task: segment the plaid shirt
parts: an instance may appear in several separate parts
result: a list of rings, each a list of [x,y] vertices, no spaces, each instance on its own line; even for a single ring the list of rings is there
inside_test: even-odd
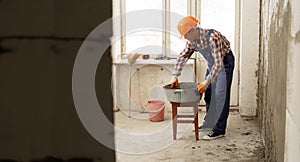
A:
[[[200,40],[194,41],[196,42],[191,42],[187,41],[185,49],[178,55],[176,63],[173,70],[173,75],[181,75],[182,68],[183,68],[185,64],[194,52],[194,51],[198,51],[198,49],[204,49],[208,47],[208,44],[211,48],[211,54],[214,59],[214,64],[213,64],[210,72],[206,79],[213,83],[215,79],[221,70],[223,66],[223,59],[226,54],[230,52],[230,44],[228,40],[219,32],[215,30],[213,30],[209,39],[209,41],[207,41],[208,34],[209,30],[207,29],[203,29],[199,28],[200,32]]]

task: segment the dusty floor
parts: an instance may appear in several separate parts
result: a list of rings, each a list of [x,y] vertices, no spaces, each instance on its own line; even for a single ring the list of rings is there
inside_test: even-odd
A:
[[[227,132],[225,137],[213,141],[195,140],[195,136],[192,124],[179,124],[177,138],[177,140],[172,140],[171,113],[168,109],[165,112],[165,120],[161,122],[152,122],[148,120],[148,113],[142,113],[136,112],[131,114],[131,118],[128,118],[128,115],[122,111],[115,112],[115,123],[116,129],[122,130],[115,133],[116,154],[117,161],[122,162],[129,162],[133,161],[140,162],[151,162],[155,161],[166,162],[191,162],[195,161],[200,162],[236,161],[241,162],[245,161],[250,162],[263,161],[264,151],[261,138],[258,127],[257,118],[242,117],[236,112],[231,112],[229,118]],[[203,117],[205,112],[200,112],[199,119],[199,123],[202,123]],[[200,138],[208,132],[200,132]],[[180,113],[188,113],[184,111]]]

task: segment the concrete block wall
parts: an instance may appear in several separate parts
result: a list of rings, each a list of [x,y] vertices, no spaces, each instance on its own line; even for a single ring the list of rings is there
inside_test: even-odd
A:
[[[299,86],[297,85],[299,80],[299,73],[296,73],[299,63],[299,21],[300,17],[299,12],[299,2],[296,0],[270,0],[266,1],[261,1],[261,48],[259,78],[259,89],[258,112],[262,125],[262,133],[265,141],[266,149],[266,161],[297,161],[300,157],[300,141],[299,136],[300,132],[299,113],[298,109],[299,101],[295,98],[299,98]]]
[[[42,159],[39,161],[53,161],[57,160],[68,161],[75,159],[81,159],[81,161],[114,161],[114,150],[108,149],[92,137],[85,129],[79,119],[74,106],[72,94],[72,74],[74,62],[78,51],[84,39],[97,25],[112,16],[111,10],[112,2],[108,0],[93,0],[89,1],[77,0],[45,0],[41,1],[37,0],[20,1],[16,0],[0,0],[0,18],[1,22],[0,31],[0,124],[1,131],[0,136],[0,160],[9,159],[16,161],[30,161],[36,159]],[[113,121],[112,109],[113,105],[111,92],[107,88],[110,83],[106,78],[111,78],[111,61],[109,48],[98,65],[96,89],[99,101],[106,100],[102,107],[112,107],[103,110],[108,118]],[[112,134],[111,140],[115,139]]]
[[[265,98],[260,101],[264,104],[261,111],[263,115],[262,122],[263,120],[262,130],[265,141],[266,147],[266,161],[283,161],[284,159],[285,126],[286,92],[286,79],[287,65],[288,41],[289,19],[283,19],[284,16],[288,18],[290,13],[284,12],[284,1],[266,1],[263,3],[262,14],[262,22],[264,22],[262,28],[262,32],[263,36],[262,43],[264,63],[264,69],[265,71],[263,77],[266,77],[263,84],[265,85],[262,90],[266,93]],[[283,24],[280,27],[279,24]]]
[[[2,36],[25,36],[34,37],[32,36],[40,37],[53,36],[65,38],[65,37],[76,38],[85,38],[97,25],[111,17],[111,8],[110,1],[90,0],[88,3],[81,0],[42,0],[44,1],[36,0],[21,1],[15,0],[1,0],[0,5],[1,14],[0,18],[2,22],[0,34]],[[110,15],[104,13],[106,12],[110,14]]]

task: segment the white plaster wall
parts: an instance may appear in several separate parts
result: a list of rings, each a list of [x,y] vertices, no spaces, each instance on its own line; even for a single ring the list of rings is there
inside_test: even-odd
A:
[[[286,121],[286,138],[285,151],[285,161],[288,162],[298,161],[300,158],[300,110],[299,108],[300,102],[299,98],[300,94],[300,84],[299,86],[300,80],[299,72],[300,66],[300,58],[299,54],[300,46],[300,42],[296,43],[293,39],[290,43],[290,51],[289,53],[290,57],[288,61],[288,67],[287,90],[287,98]]]
[[[240,37],[241,35],[240,42],[240,96],[239,94],[240,111],[241,115],[248,116],[256,116],[257,100],[257,95],[258,79],[257,72],[258,68],[259,52],[259,12],[260,4],[259,0],[254,0],[252,1],[241,1],[241,16]]]
[[[120,1],[118,0],[113,0],[113,16],[112,20],[113,24],[113,37],[111,39],[111,49],[112,59],[114,60],[118,59],[119,56],[120,58],[121,50],[121,24],[122,26],[121,19],[121,11],[118,9],[122,6],[120,6]]]
[[[300,94],[300,77],[299,73],[300,65],[300,57],[299,53],[300,49],[300,42],[299,38],[300,30],[300,4],[299,0],[290,0],[292,16],[291,17],[291,39],[289,43],[288,69],[287,78],[287,98],[286,121],[286,126],[285,161],[288,162],[299,161],[300,157],[300,110],[299,108],[300,102],[299,98]]]

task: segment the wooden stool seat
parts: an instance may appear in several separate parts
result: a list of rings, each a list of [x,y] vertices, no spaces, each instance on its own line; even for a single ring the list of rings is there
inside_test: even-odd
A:
[[[194,123],[195,134],[196,140],[199,140],[198,125],[198,101],[194,102],[184,103],[171,102],[172,106],[172,115],[173,133],[173,139],[176,140],[177,128],[177,123]],[[177,115],[177,109],[180,107],[193,107],[194,111],[194,115]],[[190,119],[185,119],[188,118],[192,118],[192,120]],[[181,119],[183,120],[178,120]]]

